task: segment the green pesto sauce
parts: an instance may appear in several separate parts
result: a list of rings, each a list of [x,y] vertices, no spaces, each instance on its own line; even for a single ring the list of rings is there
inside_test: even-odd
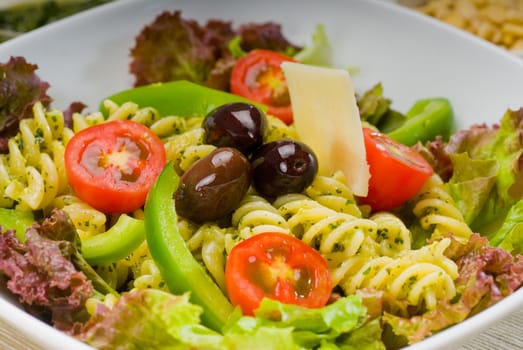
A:
[[[17,5],[0,10],[0,42],[8,40],[16,36],[27,32],[47,24],[79,12],[112,1],[110,0],[85,0],[81,1],[67,0],[35,0],[34,2]]]

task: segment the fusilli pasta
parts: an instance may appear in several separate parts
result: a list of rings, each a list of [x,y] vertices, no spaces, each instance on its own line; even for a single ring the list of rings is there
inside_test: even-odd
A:
[[[225,265],[227,255],[235,244],[256,234],[269,231],[294,235],[319,251],[329,264],[333,281],[346,294],[353,294],[364,289],[384,291],[418,309],[434,309],[440,301],[452,299],[456,294],[454,282],[458,275],[457,265],[443,254],[451,241],[443,236],[451,231],[458,239],[465,240],[472,234],[438,176],[433,176],[409,204],[423,229],[430,231],[433,242],[419,249],[412,249],[410,230],[397,215],[389,212],[368,213],[366,209],[359,206],[341,171],[330,176],[320,175],[303,192],[280,196],[272,203],[251,189],[231,216],[230,227],[222,227],[215,223],[197,225],[182,217],[178,218],[178,228],[192,254],[207,270],[219,287],[225,291]],[[62,113],[57,111],[46,112],[41,104],[34,104],[34,119],[23,120],[20,125],[20,133],[9,141],[9,155],[0,155],[0,205],[28,210],[60,208],[67,212],[82,238],[106,231],[116,217],[105,214],[89,206],[72,193],[65,175],[63,157],[67,143],[75,133],[85,128],[111,120],[134,120],[147,126],[163,140],[168,160],[172,160],[181,175],[197,161],[217,148],[204,142],[205,132],[201,125],[203,117],[184,118],[176,116],[161,116],[152,108],[141,108],[133,103],[118,104],[105,100],[104,105],[108,112],[108,119],[98,112],[87,115],[74,113],[72,129],[65,127]],[[127,257],[113,264],[96,267],[99,274],[115,289],[127,283],[128,289],[141,288],[168,289],[145,243]],[[273,117],[268,117],[269,126],[264,142],[285,138],[297,138],[294,128]],[[99,302],[112,307],[116,300],[113,295],[101,299],[91,298],[86,305],[90,313]],[[133,216],[143,218],[143,211],[136,211]]]
[[[472,233],[471,229],[464,221],[463,217],[450,195],[446,190],[441,179],[437,175],[433,175],[425,184],[418,194],[412,201],[414,203],[413,212],[419,219],[423,229],[431,231],[432,238],[443,236],[448,233],[452,233],[457,239],[463,242],[468,240]]]
[[[445,257],[443,253],[450,243],[450,239],[446,238],[419,249],[407,251],[394,258],[385,256],[373,258],[360,265],[353,273],[349,272],[350,278],[345,279],[341,285],[346,294],[351,294],[362,288],[369,288],[388,291],[398,300],[405,300],[411,305],[425,308],[431,310],[435,308],[440,300],[451,300],[456,294],[454,282],[458,275],[457,266],[453,261]]]
[[[18,210],[33,210],[44,209],[51,203],[55,196],[65,192],[68,184],[65,174],[63,155],[65,150],[65,145],[74,133],[65,126],[62,113],[58,111],[45,112],[43,105],[38,102],[33,107],[33,118],[21,120],[19,127],[19,133],[8,141],[9,154],[0,155],[0,181],[3,201],[5,206],[15,205]]]
[[[345,275],[345,266],[351,258],[359,252],[370,250],[369,254],[376,255],[378,247],[374,239],[379,225],[373,221],[338,212],[326,207],[302,194],[291,194],[278,197],[273,204],[287,220],[291,233],[300,238],[309,245],[317,249],[326,259],[331,269],[334,284],[338,283]]]
[[[276,232],[289,233],[290,231],[287,222],[275,207],[270,204],[265,198],[253,193],[248,193],[233,214],[231,222],[232,226],[236,228],[241,239],[245,239],[255,234],[269,231]]]
[[[351,190],[348,186],[343,172],[339,171],[331,176],[317,175],[311,185],[304,191],[307,195],[321,204],[338,212],[345,213],[358,217],[362,217],[362,213],[356,202],[355,198]]]
[[[215,281],[222,290],[225,290],[225,236],[229,230],[227,229],[223,229],[214,224],[204,224],[196,231],[190,239],[186,241],[187,246],[197,260],[201,261]]]

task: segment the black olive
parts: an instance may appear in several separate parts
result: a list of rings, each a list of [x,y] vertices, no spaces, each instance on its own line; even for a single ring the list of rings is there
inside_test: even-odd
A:
[[[199,223],[220,219],[229,214],[237,207],[247,191],[251,183],[251,169],[248,159],[236,149],[227,147],[217,149],[207,156],[194,163],[180,178],[180,185],[174,196],[177,214]]]
[[[223,105],[212,110],[204,119],[202,126],[205,131],[205,137],[204,142],[219,147],[233,147],[239,149],[243,154],[247,155],[257,148],[262,145],[263,137],[268,125],[267,119],[264,113],[252,104],[240,102],[236,102]]]
[[[253,171],[253,185],[258,192],[269,197],[274,197],[288,193],[297,193],[302,192],[305,188],[311,184],[318,171],[318,164],[316,156],[308,146],[300,142],[289,140],[278,140],[264,145],[255,152],[251,158],[251,163]]]

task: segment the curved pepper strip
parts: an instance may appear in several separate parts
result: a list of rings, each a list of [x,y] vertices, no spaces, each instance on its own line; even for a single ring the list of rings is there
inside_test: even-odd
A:
[[[453,111],[450,102],[444,98],[430,98],[426,99],[418,100],[407,113],[405,122],[401,126],[386,134],[391,138],[410,147],[420,141],[424,143],[427,141],[433,140],[440,134],[444,140],[448,140],[453,127]]]
[[[153,107],[158,111],[161,117],[173,115],[183,117],[192,117],[205,116],[212,110],[226,103],[239,102],[245,102],[252,103],[265,112],[268,107],[239,96],[186,81],[180,81],[152,84],[122,91],[106,98],[118,104],[122,104],[126,102],[131,101],[142,107]],[[105,116],[108,114],[102,102],[100,109]]]
[[[92,265],[99,265],[113,263],[128,256],[133,251],[145,240],[145,225],[143,220],[133,218],[123,213],[114,225],[110,229],[103,233],[82,239],[81,246],[82,255],[87,262]]]
[[[191,301],[203,307],[202,323],[219,332],[234,309],[221,290],[201,265],[194,259],[178,229],[176,212],[173,197],[179,183],[179,179],[171,161],[165,167],[150,191],[145,204],[145,218],[146,236],[150,252],[171,292],[178,294],[189,292]]]

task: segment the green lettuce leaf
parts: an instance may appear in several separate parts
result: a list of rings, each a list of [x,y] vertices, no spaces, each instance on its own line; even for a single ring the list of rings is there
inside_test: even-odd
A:
[[[178,296],[162,291],[151,289],[144,289],[130,292],[122,296],[112,309],[105,307],[98,307],[97,311],[85,327],[83,333],[78,335],[80,339],[98,349],[112,349],[116,348],[127,349],[222,349],[221,341],[223,336],[200,324],[201,307],[189,302],[189,294]]]
[[[491,244],[495,246],[498,246],[510,252],[519,254],[523,253],[523,200],[519,200],[516,204],[512,206],[507,215],[500,228],[490,240]]]
[[[320,66],[330,67],[333,65],[332,50],[332,46],[328,38],[323,25],[322,24],[318,24],[312,36],[312,44],[305,47],[294,55],[294,58],[303,63],[308,64]]]
[[[224,329],[225,337],[237,341],[236,337],[242,339],[247,335],[254,337],[260,337],[259,332],[275,332],[274,337],[279,337],[281,343],[276,349],[289,348],[281,344],[290,340],[283,336],[291,336],[298,348],[314,348],[328,345],[337,348],[337,342],[356,345],[354,341],[361,341],[362,345],[364,341],[360,334],[352,335],[352,332],[362,327],[365,321],[366,309],[362,304],[361,298],[354,296],[348,296],[324,307],[315,309],[306,308],[295,305],[283,304],[270,299],[264,299],[259,308],[255,312],[255,317],[239,316]],[[372,340],[381,343],[379,334]],[[290,329],[293,333],[285,333]],[[365,337],[365,343],[370,342]]]
[[[483,159],[473,159],[466,153],[450,154],[450,156],[453,166],[453,176],[447,184],[447,188],[464,217],[466,223],[469,224],[477,217],[488,200],[492,190],[495,185],[499,167],[497,160],[493,159],[481,160]]]
[[[388,111],[391,104],[391,100],[383,96],[383,88],[381,83],[378,83],[365,92],[360,96],[358,96],[357,103],[359,108],[360,116],[361,120],[366,121],[373,125],[377,126],[382,116]]]
[[[240,309],[236,309],[221,334],[201,325],[200,318],[203,311],[201,307],[190,302],[188,294],[178,296],[160,290],[146,289],[132,291],[121,296],[113,308],[100,305],[77,338],[99,349],[205,349],[214,350],[237,349],[256,349],[271,350],[284,349],[297,350],[314,348],[331,349],[384,349],[381,339],[381,329],[378,321],[366,323],[366,309],[362,304],[361,298],[354,296],[343,298],[322,308],[311,309],[293,305],[288,305],[269,299],[264,299],[254,317],[242,315]]]
[[[338,338],[336,343],[339,349],[344,350],[385,350],[386,348],[381,339],[382,335],[382,329],[379,318],[376,318],[351,332]],[[323,342],[319,349],[324,350],[329,349],[329,343]]]
[[[479,156],[484,159],[495,159],[499,165],[499,170],[496,180],[495,190],[489,197],[482,211],[470,226],[479,229],[489,223],[506,215],[511,206],[517,202],[522,197],[523,193],[521,184],[523,181],[519,162],[523,152],[523,141],[522,137],[523,127],[523,109],[516,111],[507,111],[501,121],[500,127],[492,143],[483,148]],[[490,232],[484,232],[488,235]]]
[[[503,223],[504,219],[511,207],[523,197],[523,174],[521,170],[520,159],[523,154],[523,109],[514,111],[508,109],[503,116],[499,125],[491,128],[484,126],[476,126],[460,132],[453,136],[446,147],[452,161],[453,174],[448,183],[448,189],[464,216],[466,221],[474,231],[490,238],[494,236]]]
[[[297,344],[293,336],[293,327],[278,327],[264,326],[260,325],[257,319],[251,317],[239,318],[236,324],[225,333],[223,342],[224,346],[228,349],[276,350],[278,349],[301,350],[305,348]]]
[[[22,242],[25,240],[25,231],[35,222],[34,216],[32,211],[21,211],[13,209],[4,208],[0,208],[0,231],[5,231],[12,228],[15,232],[18,239]]]
[[[357,103],[359,110],[361,120],[365,123],[368,123],[377,128],[382,132],[387,133],[401,126],[406,121],[406,116],[390,108],[391,104],[391,100],[385,97],[383,93],[383,87],[381,83],[377,83],[362,94],[357,96]]]

